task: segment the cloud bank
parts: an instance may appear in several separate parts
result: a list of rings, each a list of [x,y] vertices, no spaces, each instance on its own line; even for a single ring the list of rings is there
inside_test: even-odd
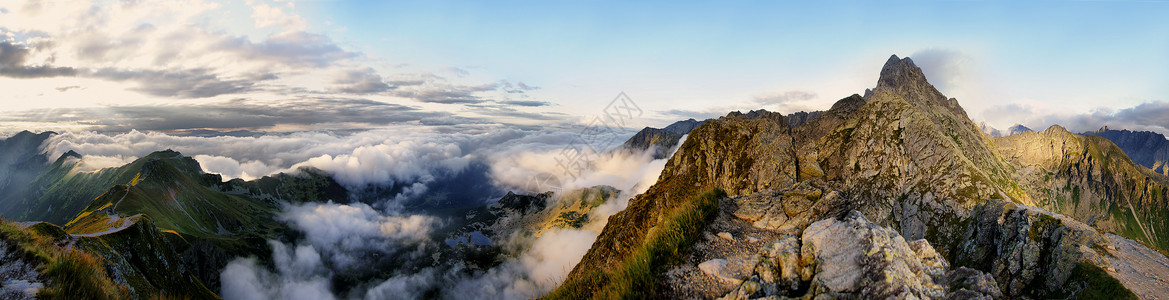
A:
[[[667,159],[652,160],[652,150],[648,152],[608,151],[594,154],[592,163],[575,178],[557,182],[562,191],[601,184],[614,186],[622,190],[618,197],[594,209],[590,214],[595,221],[580,229],[555,229],[534,237],[516,233],[500,243],[518,244],[504,248],[518,250],[501,263],[487,270],[473,269],[460,263],[444,264],[413,270],[395,270],[392,275],[347,288],[342,294],[333,294],[335,280],[340,274],[360,272],[375,259],[390,259],[403,262],[428,260],[436,250],[432,235],[447,224],[434,217],[407,212],[394,205],[312,203],[286,206],[280,218],[305,235],[298,245],[271,241],[276,268],[270,269],[258,265],[254,259],[238,258],[224,270],[222,296],[234,299],[261,299],[298,297],[366,299],[415,299],[433,297],[445,299],[518,299],[539,297],[559,285],[592,245],[610,215],[624,209],[631,197],[655,183]],[[328,165],[382,165],[387,172],[366,174],[383,176],[375,180],[432,180],[413,172],[418,168],[397,168],[381,154],[394,153],[398,160],[413,160],[434,162],[441,166],[445,160],[461,167],[464,158],[487,162],[491,183],[506,189],[522,186],[527,176],[557,171],[543,161],[554,161],[560,150],[574,140],[574,133],[540,131],[536,132],[486,133],[431,143],[409,144],[394,151],[369,147],[323,161]],[[227,159],[222,156],[208,161]],[[371,180],[366,177],[351,180]],[[407,149],[425,149],[412,152]]]
[[[1075,133],[1096,130],[1106,125],[1110,128],[1157,132],[1163,134],[1169,134],[1169,119],[1164,117],[1169,115],[1169,102],[1161,101],[1148,101],[1129,108],[1115,109],[1103,107],[1098,108],[1088,113],[1075,114],[1057,113],[1050,113],[1040,108],[1025,104],[1014,104],[997,106],[987,109],[983,114],[989,116],[995,116],[995,120],[1004,124],[1019,123],[1036,130],[1042,130],[1052,125],[1060,125]]]

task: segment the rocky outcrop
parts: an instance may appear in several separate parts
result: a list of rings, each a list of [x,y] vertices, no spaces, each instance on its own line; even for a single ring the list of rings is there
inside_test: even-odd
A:
[[[687,134],[694,129],[700,126],[709,120],[698,121],[692,118],[685,120],[676,122],[662,129],[665,131],[675,134],[682,135]]]
[[[857,211],[849,211],[838,216],[815,222],[808,226],[800,236],[787,235],[762,249],[752,272],[737,286],[725,295],[723,299],[751,299],[777,296],[782,297],[856,299],[996,298],[1001,296],[994,278],[982,272],[966,268],[951,269],[947,261],[932,248],[928,241],[920,240],[908,242],[894,230],[872,223]]]
[[[883,69],[877,86],[865,97],[855,95],[839,100],[831,109],[806,120],[789,121],[795,117],[767,111],[734,112],[696,128],[667,164],[657,183],[646,192],[630,201],[629,208],[614,216],[577,269],[609,266],[640,241],[646,231],[677,203],[701,190],[719,187],[734,197],[769,190],[781,190],[806,181],[818,181],[841,193],[844,202],[872,217],[876,223],[894,228],[910,238],[945,239],[960,233],[955,224],[969,213],[969,209],[984,199],[1011,199],[1028,203],[1027,195],[1016,188],[1009,169],[989,148],[989,141],[967,117],[955,100],[946,98],[929,84],[911,60],[892,56]]]
[[[1106,126],[1094,131],[1089,131],[1081,134],[1103,137],[1111,141],[1119,147],[1136,163],[1151,169],[1157,173],[1169,176],[1169,140],[1163,135],[1158,133],[1147,131],[1131,131],[1123,129],[1120,130],[1112,129]]]
[[[37,270],[41,264],[25,255],[15,242],[0,237],[0,299],[34,299],[38,291],[43,287],[45,283],[41,275]]]
[[[1138,266],[1162,263],[1165,257],[1131,258],[1127,260],[1116,259],[1122,253],[1112,246],[1110,239],[1093,228],[1072,218],[1051,213],[1038,208],[998,201],[990,201],[975,208],[960,246],[954,255],[957,264],[988,272],[996,279],[1004,296],[1012,298],[1091,298],[1095,295],[1106,294],[1118,298],[1135,297],[1128,286],[1141,282],[1155,281],[1159,278],[1154,274],[1126,274],[1130,280],[1120,281],[1113,278],[1122,278],[1116,268],[1128,269]],[[1158,288],[1140,287],[1142,295],[1169,294],[1169,286],[1162,285]]]
[[[1039,210],[1004,202],[990,202],[977,207],[962,238],[963,242],[956,253],[958,263],[990,272],[999,282],[999,287],[1006,296],[1019,297],[1038,292],[1061,290],[1071,271],[1081,260],[1100,260],[1091,251],[1081,251],[1079,245],[1092,245],[1102,242],[1099,235],[1085,230],[1076,230],[1064,225],[1059,218]],[[1043,289],[1024,289],[1037,286]]]

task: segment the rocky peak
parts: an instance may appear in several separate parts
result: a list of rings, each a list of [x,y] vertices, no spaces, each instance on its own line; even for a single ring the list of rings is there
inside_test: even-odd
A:
[[[1059,125],[1052,125],[1043,132],[1044,134],[1049,135],[1054,135],[1058,136],[1065,135],[1069,135],[1069,137],[1072,133],[1065,128]]]
[[[899,88],[910,84],[921,83],[926,83],[927,79],[921,69],[915,65],[913,61],[908,57],[904,58],[900,58],[896,55],[892,55],[886,62],[881,71],[877,87],[888,87]]]
[[[948,98],[930,84],[921,69],[909,58],[900,58],[893,54],[883,67],[876,87],[870,92],[866,91],[866,100],[870,100],[886,91],[900,97],[917,107],[932,110],[939,108],[947,110],[954,115],[964,119],[968,118],[956,99]]]

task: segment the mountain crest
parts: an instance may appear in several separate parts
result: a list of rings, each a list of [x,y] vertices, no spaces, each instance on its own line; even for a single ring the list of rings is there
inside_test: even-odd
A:
[[[900,58],[896,55],[892,55],[887,61],[883,67],[878,82],[878,88],[885,86],[887,87],[898,88],[915,83],[927,83],[927,79],[921,69],[908,57],[904,58]]]

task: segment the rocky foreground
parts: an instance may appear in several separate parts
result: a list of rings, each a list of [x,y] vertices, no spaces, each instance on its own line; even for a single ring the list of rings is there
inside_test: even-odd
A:
[[[988,299],[1029,297],[1037,289],[1046,291],[1045,297],[1091,297],[1083,291],[1106,291],[1092,296],[1135,296],[1145,299],[1165,299],[1169,292],[1169,259],[1135,242],[1112,234],[1103,234],[1081,222],[1037,208],[999,201],[988,202],[979,206],[966,228],[959,251],[951,257],[963,267],[952,263],[925,239],[907,241],[895,230],[872,222],[854,210],[795,215],[790,219],[783,209],[771,210],[767,204],[784,202],[784,194],[769,191],[722,200],[732,213],[725,213],[717,217],[683,263],[668,270],[662,294],[671,298],[715,298],[734,299],[830,297],[852,299],[892,298],[903,299]],[[799,224],[822,216],[827,217],[802,228],[772,221],[781,218]],[[837,192],[816,200],[818,206],[839,203]]]

